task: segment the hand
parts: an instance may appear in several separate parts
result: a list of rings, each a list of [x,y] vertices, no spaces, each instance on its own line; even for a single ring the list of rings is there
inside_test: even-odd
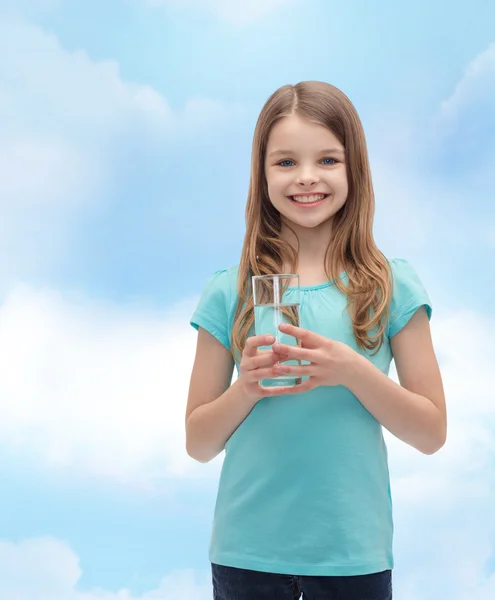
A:
[[[273,367],[279,360],[284,360],[283,356],[272,350],[259,350],[259,346],[267,346],[272,345],[276,337],[269,335],[249,337],[246,342],[239,368],[239,376],[237,382],[248,399],[256,402],[264,397],[280,395],[285,388],[284,387],[266,388],[259,385],[260,380],[268,379],[274,377]]]
[[[353,376],[360,361],[367,360],[347,344],[329,339],[307,330],[283,322],[278,328],[285,334],[290,335],[300,340],[302,347],[276,343],[271,347],[278,357],[282,356],[281,361],[293,360],[308,361],[310,365],[292,366],[281,364],[275,364],[272,370],[275,375],[294,375],[298,377],[310,376],[307,380],[300,384],[289,388],[284,388],[281,393],[301,393],[312,389],[318,386],[327,386],[346,385]]]

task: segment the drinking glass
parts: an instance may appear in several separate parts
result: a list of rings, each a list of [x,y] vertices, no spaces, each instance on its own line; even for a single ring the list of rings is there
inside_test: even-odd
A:
[[[300,293],[298,274],[272,274],[260,276],[253,276],[252,281],[255,321],[255,335],[272,335],[277,342],[292,346],[298,346],[300,342],[297,338],[281,332],[278,327],[282,323],[289,323],[299,327]],[[260,385],[264,387],[280,387],[293,386],[301,383],[301,377],[285,374],[268,379],[261,380]],[[280,361],[288,365],[300,365],[300,361],[296,360]],[[290,286],[290,297],[287,297],[286,290]],[[271,345],[259,349],[270,349]]]

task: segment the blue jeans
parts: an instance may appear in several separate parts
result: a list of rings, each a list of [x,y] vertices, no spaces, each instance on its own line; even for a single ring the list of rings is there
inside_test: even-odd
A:
[[[303,600],[392,600],[392,574],[391,570],[366,575],[348,576],[298,576],[267,573],[212,564],[213,600],[299,600],[302,594]]]

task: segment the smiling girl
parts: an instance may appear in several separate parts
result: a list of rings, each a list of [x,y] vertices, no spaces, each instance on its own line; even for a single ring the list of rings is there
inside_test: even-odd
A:
[[[391,600],[393,523],[387,451],[381,426],[425,455],[440,450],[446,439],[446,409],[442,382],[430,335],[431,302],[419,278],[407,260],[385,258],[373,240],[374,197],[364,131],[353,104],[339,89],[319,81],[281,87],[268,99],[259,116],[254,135],[250,186],[246,211],[246,234],[239,265],[216,272],[208,283],[190,323],[199,331],[186,412],[186,440],[188,455],[204,463],[226,450],[219,484],[210,549],[215,600],[294,600],[302,596],[306,600]],[[279,329],[299,339],[300,347],[275,343],[273,336],[255,336],[251,276],[297,272],[301,285],[300,328],[284,323]],[[261,388],[258,381],[288,373],[304,379],[301,384],[288,388]],[[394,359],[400,384],[387,377]],[[289,359],[304,361],[299,367],[278,364]],[[234,365],[239,377],[231,384]],[[284,291],[289,304],[291,287]]]

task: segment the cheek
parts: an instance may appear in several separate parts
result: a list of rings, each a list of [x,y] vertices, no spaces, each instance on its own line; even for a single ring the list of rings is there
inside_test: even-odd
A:
[[[271,177],[267,178],[267,186],[270,197],[273,198],[284,194],[284,191],[287,186],[286,178],[280,176],[276,176],[272,175]]]
[[[341,175],[334,181],[334,187],[338,194],[343,196],[347,196],[348,192],[348,182],[346,174],[345,173]]]
[[[344,197],[347,197],[349,189],[348,183],[347,180],[344,180],[342,184],[342,194],[346,196]]]

